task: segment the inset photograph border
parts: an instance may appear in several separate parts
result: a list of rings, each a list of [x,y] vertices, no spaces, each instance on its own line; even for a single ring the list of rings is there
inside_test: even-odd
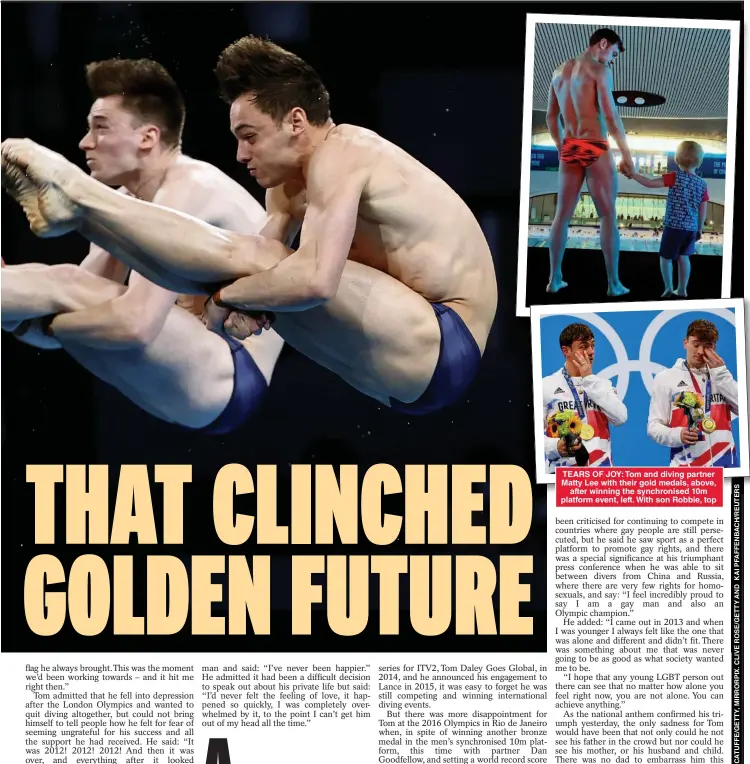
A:
[[[568,388],[572,383],[585,410],[584,421],[597,430],[589,435],[590,466],[687,468],[695,462],[697,466],[722,466],[724,477],[750,477],[744,302],[740,299],[691,301],[575,304],[555,306],[531,306],[531,322],[536,478],[537,484],[555,484],[555,475],[545,451],[553,446],[548,430],[548,410],[559,398],[561,410],[579,408]],[[673,437],[667,432],[674,422],[697,424],[704,415],[718,423],[714,440],[729,428],[732,434],[726,441],[707,442],[711,435],[701,432],[694,451],[671,442]],[[691,325],[701,334],[712,334],[711,324],[719,335],[710,361],[717,370],[724,363],[725,372],[703,374],[682,364],[693,353],[708,359],[705,347],[692,347],[685,334]],[[674,408],[674,393],[691,392],[697,385],[703,395],[697,401],[687,401],[684,420]],[[568,334],[587,334],[574,348],[564,333],[572,326]],[[570,355],[573,372],[588,361],[591,368],[578,375],[566,371]],[[713,384],[709,406],[702,401],[709,378]],[[579,382],[588,373],[598,377],[594,385]],[[732,410],[731,396],[736,396],[737,412]],[[579,346],[590,356],[583,358],[578,354]],[[715,395],[726,388],[730,397]],[[710,417],[712,405],[716,407],[714,417]],[[592,397],[583,398],[587,388]],[[561,346],[565,338],[567,351]]]
[[[562,278],[571,284],[567,288],[552,284],[553,294],[547,291],[552,269],[549,260],[550,226],[557,208],[559,151],[548,134],[544,147],[535,145],[547,132],[539,104],[546,102],[554,66],[585,52],[590,32],[598,28],[614,30],[624,38],[625,52],[613,65],[615,98],[633,154],[636,176],[659,179],[676,170],[676,149],[683,139],[702,141],[703,163],[695,172],[705,177],[709,199],[705,230],[700,241],[694,241],[693,290],[687,289],[688,298],[714,299],[730,297],[735,176],[740,27],[739,21],[693,19],[527,14],[516,315],[530,317],[530,305],[607,299],[610,270],[631,293],[611,296],[612,304],[658,298],[661,288],[658,254],[665,227],[665,207],[668,188],[642,188],[635,178],[617,173],[618,189],[615,212],[622,256],[617,269],[604,263],[598,208],[585,180],[564,242],[570,252],[563,256]],[[675,81],[668,72],[679,65],[683,80],[690,71],[703,82],[700,67],[688,67],[683,53],[679,53],[680,40],[688,44],[691,30],[728,30],[729,39],[726,119],[712,119],[719,96],[701,87],[695,94],[695,107],[688,116],[684,108],[691,97],[682,84],[672,93],[665,83]],[[640,62],[644,69],[642,78],[637,53],[657,43],[657,36],[664,37],[665,50],[652,62]],[[535,50],[540,26],[560,25],[544,39],[555,49]],[[536,210],[540,225],[531,224],[531,194],[547,200],[543,211]],[[617,169],[623,158],[611,133],[608,138]],[[545,264],[530,261],[531,238]],[[571,25],[584,27],[573,43],[569,29]],[[544,89],[535,66],[550,70],[544,78]],[[674,130],[681,113],[685,113],[684,130]],[[666,95],[652,92],[660,81],[667,88]],[[627,28],[644,28],[631,37],[629,50]],[[636,135],[642,122],[650,134]],[[539,150],[539,158],[535,158],[532,184],[532,154]],[[725,143],[712,135],[725,132]],[[720,269],[712,260],[722,258]]]

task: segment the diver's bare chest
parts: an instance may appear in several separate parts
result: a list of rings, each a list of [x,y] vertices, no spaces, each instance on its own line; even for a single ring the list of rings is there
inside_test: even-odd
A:
[[[371,211],[367,210],[358,216],[357,222],[350,252],[350,259],[362,262],[370,260],[377,260],[384,250],[381,234],[382,226],[372,219]],[[288,198],[289,210],[291,217],[300,223],[304,223],[304,219],[307,211],[307,200],[305,190]]]
[[[367,230],[360,230],[359,224],[356,232],[355,232],[349,254],[349,259],[358,262],[369,265],[380,269],[385,270],[386,259],[386,251],[382,241],[372,234],[374,232]]]

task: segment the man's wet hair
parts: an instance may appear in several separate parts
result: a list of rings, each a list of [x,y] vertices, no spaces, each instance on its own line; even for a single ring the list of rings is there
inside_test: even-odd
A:
[[[318,73],[303,59],[268,40],[250,35],[237,40],[221,53],[215,71],[223,100],[230,104],[241,96],[250,95],[261,111],[269,116],[278,124],[295,106],[303,109],[311,125],[322,126],[330,119],[330,97]]]
[[[85,70],[87,87],[94,99],[118,95],[122,97],[122,105],[142,123],[151,122],[158,126],[161,132],[161,141],[166,146],[172,148],[180,145],[185,118],[184,99],[174,80],[162,65],[150,59],[123,59],[115,58],[88,63]]]

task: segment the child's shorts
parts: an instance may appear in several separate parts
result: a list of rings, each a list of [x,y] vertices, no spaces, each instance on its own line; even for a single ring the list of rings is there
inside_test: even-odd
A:
[[[695,244],[697,235],[697,231],[690,231],[665,227],[662,234],[659,253],[662,258],[669,260],[675,261],[681,256],[688,256],[695,253]]]

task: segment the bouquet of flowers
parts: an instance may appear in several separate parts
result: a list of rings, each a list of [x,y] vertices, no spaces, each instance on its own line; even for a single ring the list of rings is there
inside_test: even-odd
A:
[[[688,391],[683,391],[674,396],[673,401],[673,405],[684,410],[688,418],[688,425],[690,429],[698,429],[698,423],[702,421],[704,417],[704,402],[702,396],[696,392]]]
[[[567,439],[570,438],[573,443],[580,435],[582,427],[582,423],[576,412],[567,409],[566,411],[558,412],[550,416],[547,421],[548,436],[558,438],[563,437]]]
[[[547,422],[547,432],[548,436],[556,439],[563,438],[569,451],[572,446],[581,443],[581,448],[574,453],[576,463],[580,466],[584,466],[588,461],[588,450],[582,445],[581,434],[584,425],[576,412],[567,409],[566,411],[558,412],[548,417]]]

